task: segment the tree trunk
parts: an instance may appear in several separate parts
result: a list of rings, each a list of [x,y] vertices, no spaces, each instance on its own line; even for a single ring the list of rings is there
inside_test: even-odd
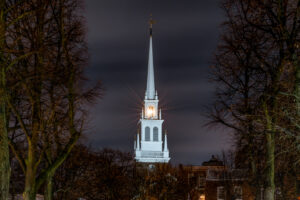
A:
[[[253,157],[250,153],[251,167],[252,177],[252,181],[250,182],[251,186],[253,189],[253,193],[255,196],[255,200],[262,200],[261,188],[262,188],[260,183],[259,180],[257,172],[257,169],[255,161],[253,158]]]
[[[266,186],[264,194],[264,200],[275,200],[275,143],[274,132],[271,117],[268,112],[268,109],[265,102],[264,107],[266,119],[266,154],[267,170],[265,175],[266,179]]]
[[[0,102],[1,106],[0,111],[0,185],[1,189],[0,194],[0,200],[7,200],[8,198],[9,192],[10,172],[9,153],[8,140],[7,135],[6,124],[5,103],[2,97],[4,96],[0,95]]]
[[[296,77],[295,92],[296,101],[297,113],[298,117],[300,117],[300,67],[298,66],[296,66]]]
[[[35,200],[36,198],[36,179],[35,174],[36,176],[34,165],[35,162],[33,161],[34,159],[34,151],[31,146],[30,144],[29,146],[28,157],[27,161],[25,179],[25,186],[23,196],[24,200]]]
[[[297,114],[296,119],[299,120],[300,118],[300,73],[299,58],[297,54],[297,51],[295,51],[292,57],[294,66],[295,66],[295,81],[294,92],[296,103],[296,108]],[[300,194],[297,194],[297,188],[299,188],[298,183],[299,185],[298,180],[297,173],[299,173],[299,170],[297,170],[299,165],[300,164],[296,163],[296,168],[295,172],[296,176],[296,180],[295,184],[296,192],[295,196],[299,195],[300,197]],[[296,129],[296,144],[298,147],[299,150],[300,148],[300,140],[299,129]],[[299,123],[297,120],[295,123]]]
[[[6,106],[4,89],[6,81],[5,72],[5,57],[4,53],[5,43],[5,16],[4,12],[5,4],[5,0],[0,0],[0,68],[0,105],[0,200],[7,200],[9,195],[10,170],[9,156],[8,135],[7,131],[6,114]]]
[[[45,189],[44,200],[52,200],[53,198],[53,190],[52,192],[53,186],[53,176],[49,174],[45,182]]]
[[[266,187],[264,197],[265,200],[275,200],[275,183],[274,178],[275,170],[274,157],[275,149],[274,136],[273,134],[275,133],[267,133],[266,137],[267,137],[267,163],[266,182]]]
[[[31,187],[27,185],[25,188],[25,192],[23,194],[23,199],[26,200],[36,200],[36,192],[34,188],[35,187]]]

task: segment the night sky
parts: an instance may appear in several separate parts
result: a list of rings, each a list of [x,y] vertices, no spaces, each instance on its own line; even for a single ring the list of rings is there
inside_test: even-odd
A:
[[[215,86],[209,80],[210,67],[213,60],[213,54],[217,46],[221,29],[221,24],[224,19],[223,13],[220,7],[220,2],[216,0],[106,0],[86,0],[85,11],[88,33],[88,42],[90,58],[90,65],[85,73],[91,81],[101,80],[105,89],[104,97],[91,106],[89,123],[85,142],[98,150],[105,147],[133,152],[134,137],[137,131],[137,125],[142,107],[146,85],[149,38],[148,24],[150,12],[157,21],[153,28],[154,63],[156,84],[164,119],[164,127],[168,132],[168,144],[172,163],[199,164],[210,158],[212,154],[218,154],[231,147],[229,135],[223,130],[204,126],[208,120],[205,116],[214,99]]]

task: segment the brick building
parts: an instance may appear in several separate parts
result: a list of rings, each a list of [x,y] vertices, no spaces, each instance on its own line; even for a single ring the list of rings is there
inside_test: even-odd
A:
[[[187,174],[188,182],[191,188],[187,198],[190,200],[255,200],[254,196],[251,192],[250,187],[248,183],[245,171],[238,169],[230,170],[225,167],[222,161],[213,156],[208,162],[203,162],[201,166],[184,166],[185,174]],[[290,187],[290,193],[297,194],[297,200],[300,200],[300,175],[297,176],[298,182],[296,188]],[[280,200],[283,199],[282,192],[280,188],[276,188],[275,195],[276,200]],[[261,200],[263,200],[263,195],[264,191],[262,187],[260,196]]]
[[[187,173],[189,185],[192,186],[187,199],[194,200],[249,200],[253,199],[248,186],[245,180],[247,179],[242,175],[244,174],[242,170],[229,170],[224,166],[223,162],[219,161],[216,157],[212,156],[212,157],[209,161],[205,162],[200,166],[184,166],[184,169]]]

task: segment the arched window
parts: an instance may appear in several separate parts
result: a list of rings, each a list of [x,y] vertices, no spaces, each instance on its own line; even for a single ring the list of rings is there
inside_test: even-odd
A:
[[[158,129],[159,128],[155,127],[153,129],[153,141],[158,141]]]
[[[150,129],[151,128],[147,127],[145,129],[145,141],[150,141]]]

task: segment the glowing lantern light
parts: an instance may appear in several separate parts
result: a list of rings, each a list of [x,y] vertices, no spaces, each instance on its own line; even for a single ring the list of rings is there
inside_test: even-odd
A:
[[[205,200],[205,195],[200,195],[199,200]]]
[[[155,113],[154,107],[153,106],[149,106],[147,109],[147,117],[150,117],[148,118],[153,117],[154,117]]]

